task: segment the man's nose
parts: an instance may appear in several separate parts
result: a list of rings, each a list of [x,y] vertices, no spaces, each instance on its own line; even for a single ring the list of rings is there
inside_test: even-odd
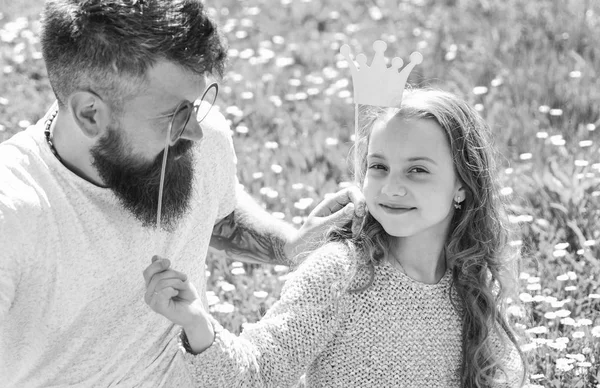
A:
[[[197,120],[195,115],[193,113],[186,125],[185,129],[180,137],[183,139],[193,141],[200,141],[203,137],[203,131],[201,125]]]

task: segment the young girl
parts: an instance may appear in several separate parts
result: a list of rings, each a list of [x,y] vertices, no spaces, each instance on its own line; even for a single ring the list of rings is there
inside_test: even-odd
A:
[[[406,90],[400,109],[361,108],[361,115],[366,118],[358,133],[355,154],[357,161],[356,177],[363,190],[368,210],[358,232],[352,235],[349,228],[330,232],[327,243],[309,255],[282,289],[281,298],[258,323],[246,325],[239,338],[225,330],[204,311],[196,291],[183,274],[169,268],[168,260],[156,260],[144,273],[147,286],[146,301],[152,309],[183,327],[181,338],[185,353],[200,386],[284,387],[294,385],[304,372],[308,387],[515,387],[523,385],[525,366],[516,339],[505,317],[504,305],[514,278],[512,258],[505,253],[507,239],[488,138],[489,128],[474,109],[452,94],[433,90]]]

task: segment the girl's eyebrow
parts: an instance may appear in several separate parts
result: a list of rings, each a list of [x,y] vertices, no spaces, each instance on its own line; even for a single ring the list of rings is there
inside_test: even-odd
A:
[[[433,159],[426,156],[414,156],[407,159],[405,159],[409,162],[425,161],[433,164],[437,166],[439,164],[433,160]],[[381,154],[377,153],[371,153],[367,155],[367,158],[375,158],[385,160],[387,159]]]
[[[386,159],[385,156],[382,155],[377,153],[371,153],[366,156],[369,158],[375,158],[384,159],[384,160]]]
[[[437,163],[432,159],[428,157],[424,156],[418,156],[416,157],[411,157],[407,159],[409,162],[422,161],[426,161],[431,163],[435,165],[437,165]]]

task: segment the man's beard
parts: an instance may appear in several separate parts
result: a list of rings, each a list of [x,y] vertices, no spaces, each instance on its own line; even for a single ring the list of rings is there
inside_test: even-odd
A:
[[[119,127],[111,125],[106,133],[91,150],[93,161],[92,165],[96,168],[105,185],[113,191],[124,208],[132,213],[145,227],[156,227],[161,171],[164,150],[151,162],[147,163],[139,160],[128,152]],[[188,211],[192,192],[194,170],[193,163],[192,141],[180,139],[175,145],[169,148],[165,173],[162,203],[161,220],[161,226],[168,231],[173,231],[179,219]]]

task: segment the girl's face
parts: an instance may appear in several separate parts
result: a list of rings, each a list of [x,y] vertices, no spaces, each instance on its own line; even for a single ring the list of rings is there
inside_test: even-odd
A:
[[[398,237],[412,237],[426,232],[445,239],[454,210],[453,203],[455,197],[465,198],[464,190],[455,174],[450,147],[443,130],[435,121],[422,119],[407,120],[395,117],[385,126],[377,126],[373,129],[368,147],[367,162],[367,170],[363,186],[363,191],[369,211],[390,235]]]

